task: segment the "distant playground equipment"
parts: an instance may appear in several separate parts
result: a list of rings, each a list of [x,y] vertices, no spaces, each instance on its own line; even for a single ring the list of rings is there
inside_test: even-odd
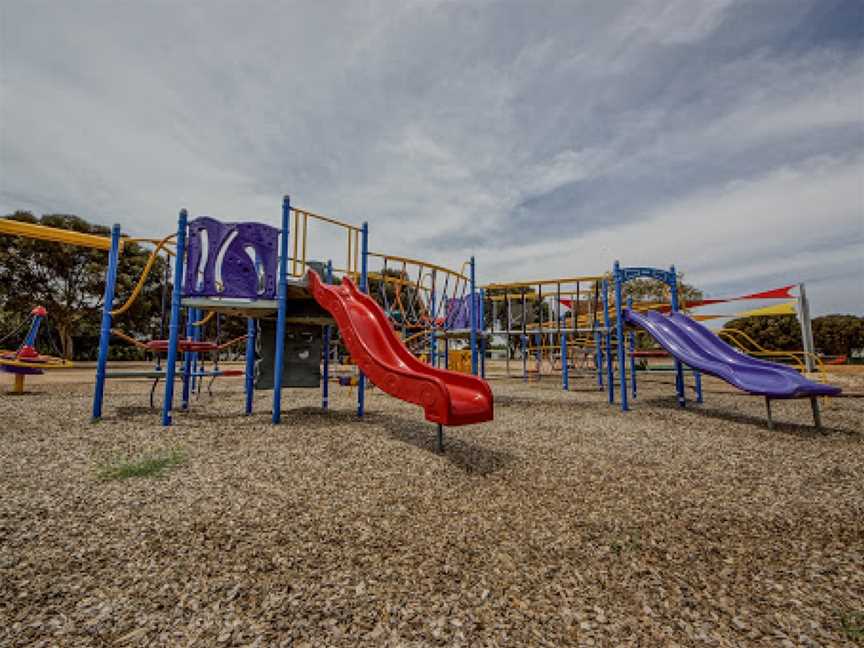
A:
[[[482,299],[475,282],[475,261],[473,257],[466,261],[459,271],[421,260],[370,251],[368,257],[381,263],[379,269],[369,273],[370,292],[382,306],[405,343],[417,357],[423,357],[434,367],[442,367],[485,377],[482,348],[485,342],[482,326]],[[452,367],[451,362],[462,362],[465,354],[453,352],[468,350],[470,366]]]
[[[13,387],[10,393],[19,395],[24,393],[26,375],[40,375],[49,370],[71,368],[73,363],[58,356],[44,355],[37,351],[36,346],[41,324],[47,315],[47,310],[40,305],[31,310],[28,331],[21,345],[15,351],[6,351],[0,350],[0,370],[13,375]],[[26,319],[20,326],[5,336],[0,342],[13,337],[19,333],[27,323]]]
[[[620,395],[622,412],[629,409],[628,396],[627,365],[625,361],[625,326],[629,324],[644,329],[675,359],[675,385],[679,406],[684,407],[686,403],[683,368],[685,364],[693,369],[696,384],[697,402],[702,402],[701,372],[715,376],[750,394],[764,396],[769,428],[773,427],[771,412],[771,400],[809,398],[816,428],[822,428],[817,396],[838,396],[840,388],[810,381],[793,368],[747,356],[724,342],[704,326],[679,312],[677,278],[674,265],[668,270],[640,267],[622,267],[616,260],[613,270],[615,286],[615,332],[617,344]],[[641,277],[646,277],[661,281],[669,287],[671,301],[669,315],[663,315],[655,309],[642,313],[633,309],[631,304],[624,308],[622,301],[624,283]],[[632,337],[630,343],[630,386],[634,399],[637,393]],[[609,401],[614,403],[614,390],[610,376]]]
[[[482,304],[480,313],[490,312],[490,328],[482,339],[503,339],[505,343],[505,372],[507,377],[521,377],[525,382],[542,380],[542,376],[560,371],[562,388],[568,391],[571,380],[582,369],[596,374],[599,387],[603,385],[600,339],[607,333],[607,327],[601,320],[603,307],[608,311],[608,283],[603,276],[581,276],[574,277],[488,284],[481,289]],[[521,372],[515,374],[511,369],[511,360],[521,360]]]

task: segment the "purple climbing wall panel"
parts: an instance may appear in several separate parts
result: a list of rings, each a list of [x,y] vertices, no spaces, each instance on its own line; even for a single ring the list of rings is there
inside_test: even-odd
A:
[[[209,217],[199,217],[189,223],[189,230],[183,292],[183,297],[222,297],[256,299],[275,299],[278,269],[278,228],[258,223],[224,223]]]
[[[445,329],[450,330],[457,329],[466,329],[471,327],[469,295],[465,295],[464,297],[447,299],[445,321]],[[475,306],[479,309],[479,294],[475,294]]]

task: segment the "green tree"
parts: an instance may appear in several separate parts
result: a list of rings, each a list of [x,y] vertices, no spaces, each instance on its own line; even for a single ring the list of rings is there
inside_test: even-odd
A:
[[[65,358],[91,358],[99,331],[107,258],[105,251],[15,236],[0,235],[0,310],[4,321],[28,313],[36,303],[48,309],[48,323],[56,332],[56,340]],[[131,308],[118,319],[118,324],[131,335],[150,336],[159,321],[164,262],[158,258],[140,295]],[[115,307],[124,302],[134,287],[150,254],[141,246],[133,243],[125,246],[118,267]],[[6,218],[35,224],[104,236],[111,235],[108,227],[92,224],[77,216],[62,214],[47,214],[39,218],[28,212],[19,211]]]
[[[794,315],[781,315],[779,316],[771,316],[736,318],[726,323],[723,328],[742,331],[762,347],[769,350],[796,351],[802,350],[803,346],[798,318]]]
[[[829,355],[842,355],[851,356],[854,351],[864,349],[864,317],[852,315],[833,314],[815,318],[812,321],[814,341],[817,351]]]

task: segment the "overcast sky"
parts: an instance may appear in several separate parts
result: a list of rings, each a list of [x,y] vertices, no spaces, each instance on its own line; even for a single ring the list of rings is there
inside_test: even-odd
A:
[[[301,207],[354,222],[369,221],[371,248],[456,266],[475,253],[481,281],[601,273],[618,257],[625,265],[677,265],[689,281],[717,297],[806,280],[815,312],[864,312],[864,4],[859,0],[709,0],[566,2],[485,1],[289,2],[0,1],[0,211],[71,212],[101,223],[120,222],[130,234],[171,232],[180,207],[226,220],[278,221],[283,193]],[[315,250],[323,256],[341,252],[341,238]]]

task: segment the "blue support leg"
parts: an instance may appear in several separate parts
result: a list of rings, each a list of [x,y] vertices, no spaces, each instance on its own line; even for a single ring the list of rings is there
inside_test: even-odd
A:
[[[283,197],[280,245],[278,291],[277,327],[275,345],[274,372],[274,385],[272,419],[272,424],[279,424],[281,420],[281,401],[282,379],[285,343],[287,303],[287,276],[288,242],[290,234],[290,199],[287,195]]]
[[[106,281],[103,297],[103,303],[96,377],[96,382],[92,407],[92,421],[96,422],[101,419],[106,375],[106,368],[110,341],[113,303],[115,290],[120,247],[120,225],[116,224],[112,227],[111,243]]]
[[[561,333],[561,351],[562,373],[562,389],[565,391],[569,391],[569,364],[567,338],[566,333]]]
[[[254,390],[255,356],[257,325],[256,319],[251,318],[247,318],[247,333],[245,357],[245,414],[250,416],[253,410]]]
[[[185,411],[188,409],[191,383],[192,361],[193,354],[187,350],[184,354],[183,380],[181,410]],[[191,340],[193,336],[193,327],[194,309],[190,308],[186,310],[186,339]]]
[[[324,326],[323,337],[323,365],[322,388],[322,409],[327,410],[329,406],[329,371],[330,351],[331,325]],[[325,280],[327,284],[332,283],[332,261],[328,260],[325,273]]]
[[[471,373],[475,376],[478,376],[478,347],[477,342],[478,316],[475,274],[475,259],[473,255],[470,259],[470,297],[469,306],[470,328]]]
[[[368,224],[364,222],[361,228],[361,265],[360,290],[366,294],[368,291]],[[365,413],[365,403],[366,377],[360,370],[358,380],[358,398],[357,411],[358,417],[362,418]]]
[[[617,356],[619,367],[619,373],[621,404],[622,411],[629,411],[627,388],[625,356],[624,322],[623,318],[622,297],[622,284],[621,275],[617,260],[615,263],[615,289],[616,311],[616,332]]]
[[[599,331],[595,331],[595,367],[597,375],[597,383],[599,388],[603,389],[604,385],[603,376],[603,357],[601,345],[601,335]]]
[[[187,213],[184,208],[180,213],[178,221],[178,229],[176,241],[174,278],[171,303],[171,317],[169,327],[169,340],[165,370],[165,389],[163,401],[162,420],[163,426],[168,426],[172,424],[172,416],[174,389],[174,382],[176,371],[177,352],[180,334],[182,286],[186,245]]]
[[[702,373],[698,370],[694,370],[695,382],[696,398],[696,402],[700,404],[704,402],[703,400],[702,381]]]

